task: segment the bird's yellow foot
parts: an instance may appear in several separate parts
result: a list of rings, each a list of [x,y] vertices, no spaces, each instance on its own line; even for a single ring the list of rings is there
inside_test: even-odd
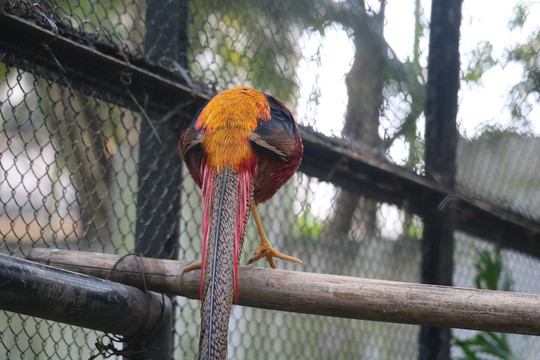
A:
[[[194,270],[201,269],[202,265],[202,262],[198,262],[191,264],[184,267],[181,271],[184,272],[188,272]]]
[[[293,262],[302,263],[300,259],[283,254],[277,250],[272,247],[270,243],[266,239],[266,242],[261,240],[261,245],[253,252],[254,256],[245,264],[247,265],[251,264],[256,261],[264,257],[272,268],[275,269],[277,268],[274,260],[274,257]]]
[[[248,265],[264,257],[272,268],[275,269],[277,268],[274,260],[274,257],[293,262],[302,263],[302,261],[297,258],[293,257],[283,254],[277,250],[272,247],[265,234],[257,211],[255,202],[253,202],[252,207],[252,213],[258,229],[258,233],[261,240],[261,245],[253,252],[254,256],[245,264]]]

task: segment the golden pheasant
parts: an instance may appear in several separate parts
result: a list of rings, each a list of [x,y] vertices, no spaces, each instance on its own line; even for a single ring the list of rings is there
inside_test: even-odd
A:
[[[203,226],[202,262],[183,269],[187,271],[201,266],[201,327],[199,349],[199,359],[226,359],[229,316],[233,302],[238,299],[238,268],[248,217],[252,211],[262,243],[247,264],[265,257],[272,268],[276,268],[274,257],[296,262],[301,260],[283,254],[272,248],[264,233],[255,206],[271,198],[281,186],[287,182],[299,166],[303,151],[303,146],[292,115],[285,105],[271,96],[246,87],[237,87],[218,94],[203,108],[180,138],[179,150],[194,180],[202,190],[203,211]]]

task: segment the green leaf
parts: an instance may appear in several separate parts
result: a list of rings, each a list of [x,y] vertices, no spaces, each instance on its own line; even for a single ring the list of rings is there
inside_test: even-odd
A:
[[[490,42],[486,41],[479,43],[477,48],[472,51],[471,55],[471,59],[463,77],[464,80],[468,82],[473,82],[477,83],[481,78],[485,72],[494,66],[498,63],[494,58],[492,52],[493,52],[493,48]]]
[[[305,239],[315,239],[319,237],[322,233],[324,229],[324,222],[312,214],[308,211],[304,211],[301,216],[298,217],[297,224],[297,233],[294,235]]]
[[[527,19],[527,18],[529,14],[529,9],[526,5],[522,3],[519,3],[514,6],[513,11],[513,18],[510,20],[508,25],[510,30],[513,30],[519,27],[522,27]]]
[[[480,360],[485,358],[507,360],[516,360],[519,358],[514,355],[510,345],[506,334],[484,331],[466,339],[459,339],[453,336],[453,342],[466,356],[454,360]],[[504,268],[500,248],[497,247],[493,250],[477,250],[478,260],[475,266],[477,273],[474,279],[477,288],[495,290],[511,290],[512,281],[509,274],[504,274]],[[502,282],[502,287],[498,286]]]

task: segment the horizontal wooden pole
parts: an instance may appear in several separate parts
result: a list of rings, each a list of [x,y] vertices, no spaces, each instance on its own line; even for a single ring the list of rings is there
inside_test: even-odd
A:
[[[378,321],[459,328],[534,335],[540,335],[540,295],[430,285],[357,278],[342,276],[248,267],[241,267],[239,275],[239,305],[293,312]],[[26,258],[36,261],[98,277],[110,275],[110,279],[134,286],[141,286],[141,265],[143,264],[148,287],[152,290],[197,299],[199,295],[200,270],[182,273],[181,269],[190,263],[181,261],[128,257],[121,259],[116,255],[45,249],[33,249]]]
[[[6,255],[0,253],[0,309],[106,332],[127,336],[150,334],[164,315],[172,310],[170,299],[159,294],[150,292],[146,294],[137,288],[76,273]]]

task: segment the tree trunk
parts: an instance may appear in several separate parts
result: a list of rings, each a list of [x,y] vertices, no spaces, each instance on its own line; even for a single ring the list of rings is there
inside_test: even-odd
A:
[[[355,31],[355,46],[356,50],[352,67],[346,78],[348,101],[346,116],[343,131],[343,137],[353,142],[357,142],[375,149],[382,149],[383,143],[378,133],[380,112],[383,102],[384,73],[386,65],[384,53],[385,45],[376,38],[365,32]],[[353,222],[355,212],[358,211],[360,217],[357,221],[359,224],[357,232],[369,237],[376,231],[376,217],[377,205],[376,201],[342,190],[336,200],[333,216],[329,223],[328,232],[333,235],[346,235],[349,231]],[[382,34],[384,15],[384,7],[382,4],[380,14],[373,17],[368,17],[368,21],[373,21]]]
[[[112,197],[110,191],[111,172],[112,170],[111,157],[107,149],[107,140],[103,132],[104,125],[96,111],[96,105],[94,101],[78,91],[69,89],[54,85],[51,91],[51,96],[60,98],[55,102],[54,108],[56,116],[51,119],[58,130],[55,134],[57,145],[61,152],[59,159],[60,163],[64,163],[69,170],[76,193],[77,202],[80,214],[79,222],[83,225],[83,238],[87,241],[85,246],[78,246],[82,250],[90,250],[97,240],[101,252],[110,241],[111,230],[109,220],[112,210]]]

